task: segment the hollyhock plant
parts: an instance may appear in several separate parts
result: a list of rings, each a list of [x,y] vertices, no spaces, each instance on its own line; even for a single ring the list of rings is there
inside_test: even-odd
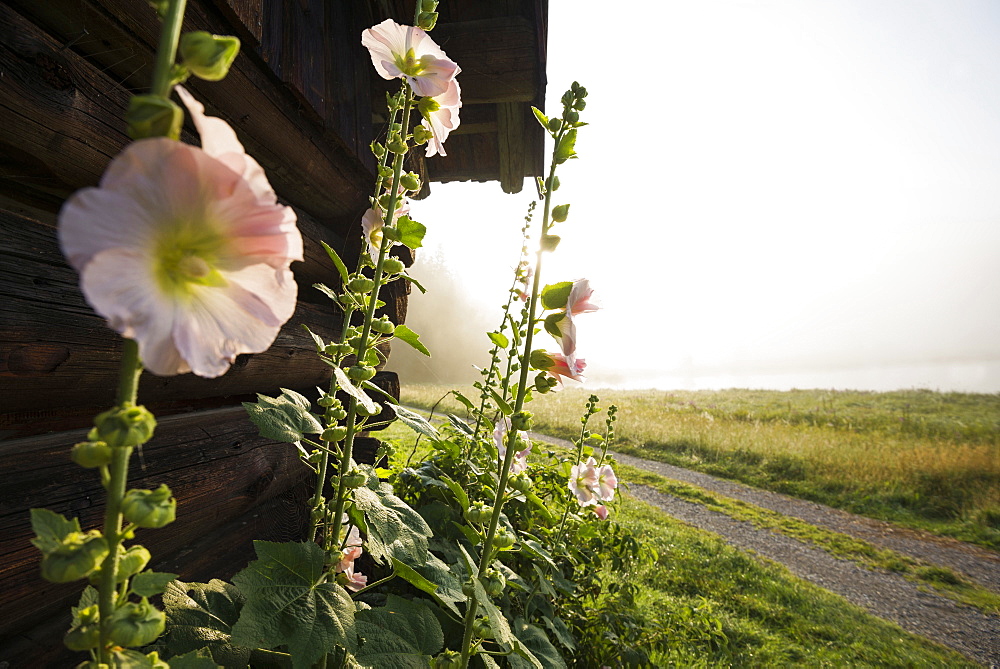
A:
[[[510,418],[504,417],[498,422],[493,435],[495,444],[498,451],[498,458],[501,466],[505,458],[507,447],[507,434],[510,428]],[[532,448],[530,440],[524,449],[516,453],[512,462],[510,470],[511,476],[527,470],[528,464],[527,460]],[[526,437],[525,432],[519,431],[517,437],[521,439]]]
[[[59,241],[64,254],[79,273],[81,289],[89,304],[122,336],[136,340],[145,367],[158,376],[192,372],[203,377],[216,377],[226,372],[238,354],[266,351],[295,309],[297,290],[289,265],[293,260],[302,260],[303,248],[293,209],[279,205],[260,165],[245,152],[231,127],[220,119],[204,116],[204,107],[180,87],[176,88],[201,135],[202,148],[163,138],[144,139],[130,144],[110,164],[98,187],[80,190],[65,203],[59,215]]]
[[[618,483],[618,481],[611,465],[603,465],[598,470],[597,494],[600,500],[605,501],[613,500]]]
[[[362,228],[364,237],[368,242],[368,250],[373,262],[377,262],[382,241],[382,229],[384,225],[384,214],[381,207],[376,204],[375,208],[370,208],[362,215]],[[399,217],[409,212],[409,205],[400,198],[399,205],[393,215],[393,224],[395,224]]]
[[[575,354],[577,338],[576,331],[575,316],[585,313],[591,313],[599,310],[599,305],[592,300],[594,291],[590,286],[589,279],[580,279],[573,282],[562,317],[554,322],[560,334],[559,339],[562,352],[566,357]]]
[[[443,144],[450,133],[460,125],[459,110],[462,106],[460,88],[458,81],[453,79],[449,83],[448,88],[445,93],[439,96],[422,98],[418,104],[418,108],[423,118],[422,124],[431,132],[431,138],[427,143],[425,157],[431,157],[435,155],[447,156]]]
[[[574,354],[566,355],[559,353],[547,353],[552,363],[545,371],[554,378],[561,384],[563,378],[568,378],[581,382],[584,380],[583,373],[586,367],[586,361],[582,358],[576,358]]]
[[[582,506],[597,505],[598,499],[595,490],[598,484],[598,475],[595,458],[591,457],[586,461],[572,466],[568,486]]]
[[[398,24],[391,19],[387,20],[362,32],[362,44],[369,50],[374,67],[383,79],[405,78],[416,95],[423,97],[436,97],[447,93],[450,83],[461,70],[422,29]]]

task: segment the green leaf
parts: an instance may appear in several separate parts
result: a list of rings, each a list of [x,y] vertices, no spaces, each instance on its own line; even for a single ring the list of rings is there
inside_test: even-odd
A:
[[[337,384],[339,388],[357,400],[370,413],[374,414],[377,410],[375,403],[368,395],[354,385],[341,367],[334,366],[334,373],[337,380]]]
[[[362,667],[383,667],[423,669],[428,665],[429,658],[441,650],[444,642],[444,636],[437,618],[427,605],[418,600],[408,600],[390,593],[384,606],[361,611],[356,614],[356,630],[365,641],[355,657]]]
[[[143,597],[150,597],[163,593],[168,585],[177,578],[177,574],[153,572],[154,571],[145,571],[133,577],[131,584],[131,588],[134,593]]]
[[[560,164],[571,158],[576,157],[575,146],[578,131],[574,128],[566,132],[559,141],[558,145],[555,150],[552,161],[556,164]]]
[[[401,274],[400,277],[416,286],[420,290],[421,294],[426,294],[427,290],[421,283],[411,276],[407,274]]]
[[[401,499],[393,494],[392,486],[373,479],[367,486],[354,489],[355,510],[363,514],[368,541],[367,548],[374,559],[383,562],[392,556],[409,564],[420,564],[429,559],[427,540],[433,534],[422,517]]]
[[[325,347],[326,343],[323,339],[311,331],[306,324],[302,324],[302,326],[305,330],[311,337],[316,345],[318,351],[322,351]]]
[[[449,420],[455,427],[468,436],[474,436],[474,431],[472,427],[462,419],[454,414],[448,413],[446,415]]]
[[[505,349],[509,345],[509,341],[506,336],[499,332],[489,332],[487,334],[490,340],[497,346],[501,349]]]
[[[542,620],[546,627],[551,630],[556,640],[562,645],[569,650],[574,650],[576,647],[576,642],[563,620],[559,617],[550,618],[543,615]]]
[[[324,241],[320,242],[338,271],[342,280],[342,284],[346,284],[348,281],[349,273],[347,268],[335,250],[334,250]]]
[[[396,325],[394,333],[394,337],[408,344],[419,352],[430,358],[430,351],[419,341],[419,335],[413,331],[404,324]]]
[[[566,281],[547,285],[541,290],[541,300],[542,304],[545,309],[564,309],[567,305],[570,293],[573,285],[573,281]]]
[[[569,317],[563,312],[557,312],[548,315],[544,321],[544,328],[548,333],[557,339],[561,339],[563,335],[559,325],[563,320]]]
[[[387,405],[394,411],[398,419],[416,432],[434,440],[440,440],[440,435],[434,427],[425,419],[421,415],[401,406],[394,404]]]
[[[80,532],[81,529],[77,518],[68,519],[63,516],[48,509],[39,508],[30,510],[31,524],[33,530],[37,536],[30,542],[43,553],[51,553],[62,546],[63,539],[72,532]]]
[[[568,217],[568,212],[571,204],[562,204],[564,205],[559,205],[553,208],[551,215],[553,221],[558,222],[564,222]]]
[[[274,399],[258,393],[258,403],[244,402],[243,404],[251,420],[258,428],[260,435],[266,438],[285,443],[295,443],[301,441],[305,434],[317,434],[323,432],[323,427],[316,417],[309,411],[311,404],[305,397],[291,390],[282,389],[282,395]]]
[[[322,548],[313,542],[293,543],[278,543],[254,541],[258,558],[232,579],[246,598],[239,620],[232,628],[232,639],[239,644],[270,649],[279,646],[288,646],[294,669],[308,669],[319,659],[340,645],[353,651],[356,641],[353,601],[341,585],[325,581],[325,554]]]
[[[461,485],[446,475],[442,473],[439,478],[447,485],[461,505],[462,511],[468,510],[470,503],[468,495]]]
[[[316,283],[312,286],[321,292],[339,306],[341,306],[338,297],[337,293],[330,288],[324,284],[320,283]]]
[[[423,238],[426,232],[426,226],[416,221],[412,220],[409,216],[403,215],[398,218],[396,226],[400,235],[399,242],[411,249],[416,249],[421,247]]]
[[[475,405],[466,397],[462,393],[453,390],[451,393],[454,397],[471,411],[475,411]]]
[[[367,349],[363,364],[374,367],[382,363],[383,361],[377,348],[373,348]]]
[[[489,391],[498,408],[505,416],[509,416],[513,414],[513,408],[491,387]]]
[[[188,652],[183,655],[171,657],[169,660],[170,669],[219,669],[220,667],[213,658],[208,649],[199,649]]]
[[[534,115],[542,127],[548,132],[548,126],[549,120],[547,116],[533,105],[531,108]]]
[[[548,669],[565,669],[566,665],[560,654],[552,644],[543,630],[536,626],[527,623],[519,618],[515,618],[512,628],[516,636],[535,659]],[[534,663],[517,655],[512,655],[507,659],[513,669],[524,669],[534,666]]]
[[[168,623],[167,628],[166,645],[171,654],[184,654],[204,648],[208,649],[214,661],[227,667],[247,667],[253,649],[234,644],[231,640],[232,626],[236,624],[245,601],[244,595],[234,586],[216,578],[207,583],[186,583],[176,580],[167,585],[163,595],[163,603]]]

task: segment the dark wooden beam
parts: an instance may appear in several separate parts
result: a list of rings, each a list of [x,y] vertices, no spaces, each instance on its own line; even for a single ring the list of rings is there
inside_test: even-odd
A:
[[[534,25],[521,17],[504,17],[500,18],[439,24],[432,34],[434,39],[463,69],[458,78],[461,85],[463,101],[467,104],[506,102],[530,102],[536,98],[540,78]]]
[[[502,190],[506,193],[517,193],[522,190],[525,173],[525,165],[526,137],[525,132],[524,105],[516,102],[497,103],[499,168],[499,178]]]

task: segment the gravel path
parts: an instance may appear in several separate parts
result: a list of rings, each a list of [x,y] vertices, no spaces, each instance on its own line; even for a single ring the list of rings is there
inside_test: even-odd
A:
[[[794,574],[838,594],[878,616],[895,622],[905,629],[943,644],[986,666],[1000,666],[1000,616],[988,615],[921,589],[917,584],[894,574],[866,569],[849,560],[839,559],[819,548],[731,517],[645,486],[631,486],[633,495],[696,527],[717,533],[732,545],[755,552],[785,566]],[[1000,556],[986,549],[905,529],[821,505],[769,492],[673,466],[622,454],[614,454],[617,461],[774,511],[801,519],[809,523],[856,537],[873,544],[958,571],[988,588],[1000,593]],[[570,442],[532,433],[531,438],[571,446]]]

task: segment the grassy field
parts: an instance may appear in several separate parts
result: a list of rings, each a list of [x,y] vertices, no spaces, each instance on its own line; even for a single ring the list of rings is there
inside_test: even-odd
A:
[[[1000,548],[1000,396],[921,391],[871,392],[726,390],[722,391],[597,391],[604,405],[612,403],[619,405],[618,451],[682,466],[913,527],[995,548]],[[570,389],[538,397],[531,405],[538,431],[571,439],[579,429],[579,416],[591,389]],[[430,407],[450,389],[444,386],[404,386],[402,400],[418,406]],[[457,402],[446,400],[439,409],[458,412],[463,409]]]
[[[816,667],[976,667],[961,656],[870,615],[840,598],[795,577],[778,565],[758,561],[711,534],[689,527],[646,504],[624,495],[616,507],[615,518],[654,548],[658,559],[651,565],[626,573],[607,574],[609,579],[627,579],[640,585],[641,591],[636,604],[645,634],[669,639],[669,652],[653,658],[656,666],[715,667],[809,666]],[[400,466],[413,451],[414,434],[397,423],[379,436],[396,443],[395,466]],[[610,600],[602,604],[611,608],[621,604]]]

